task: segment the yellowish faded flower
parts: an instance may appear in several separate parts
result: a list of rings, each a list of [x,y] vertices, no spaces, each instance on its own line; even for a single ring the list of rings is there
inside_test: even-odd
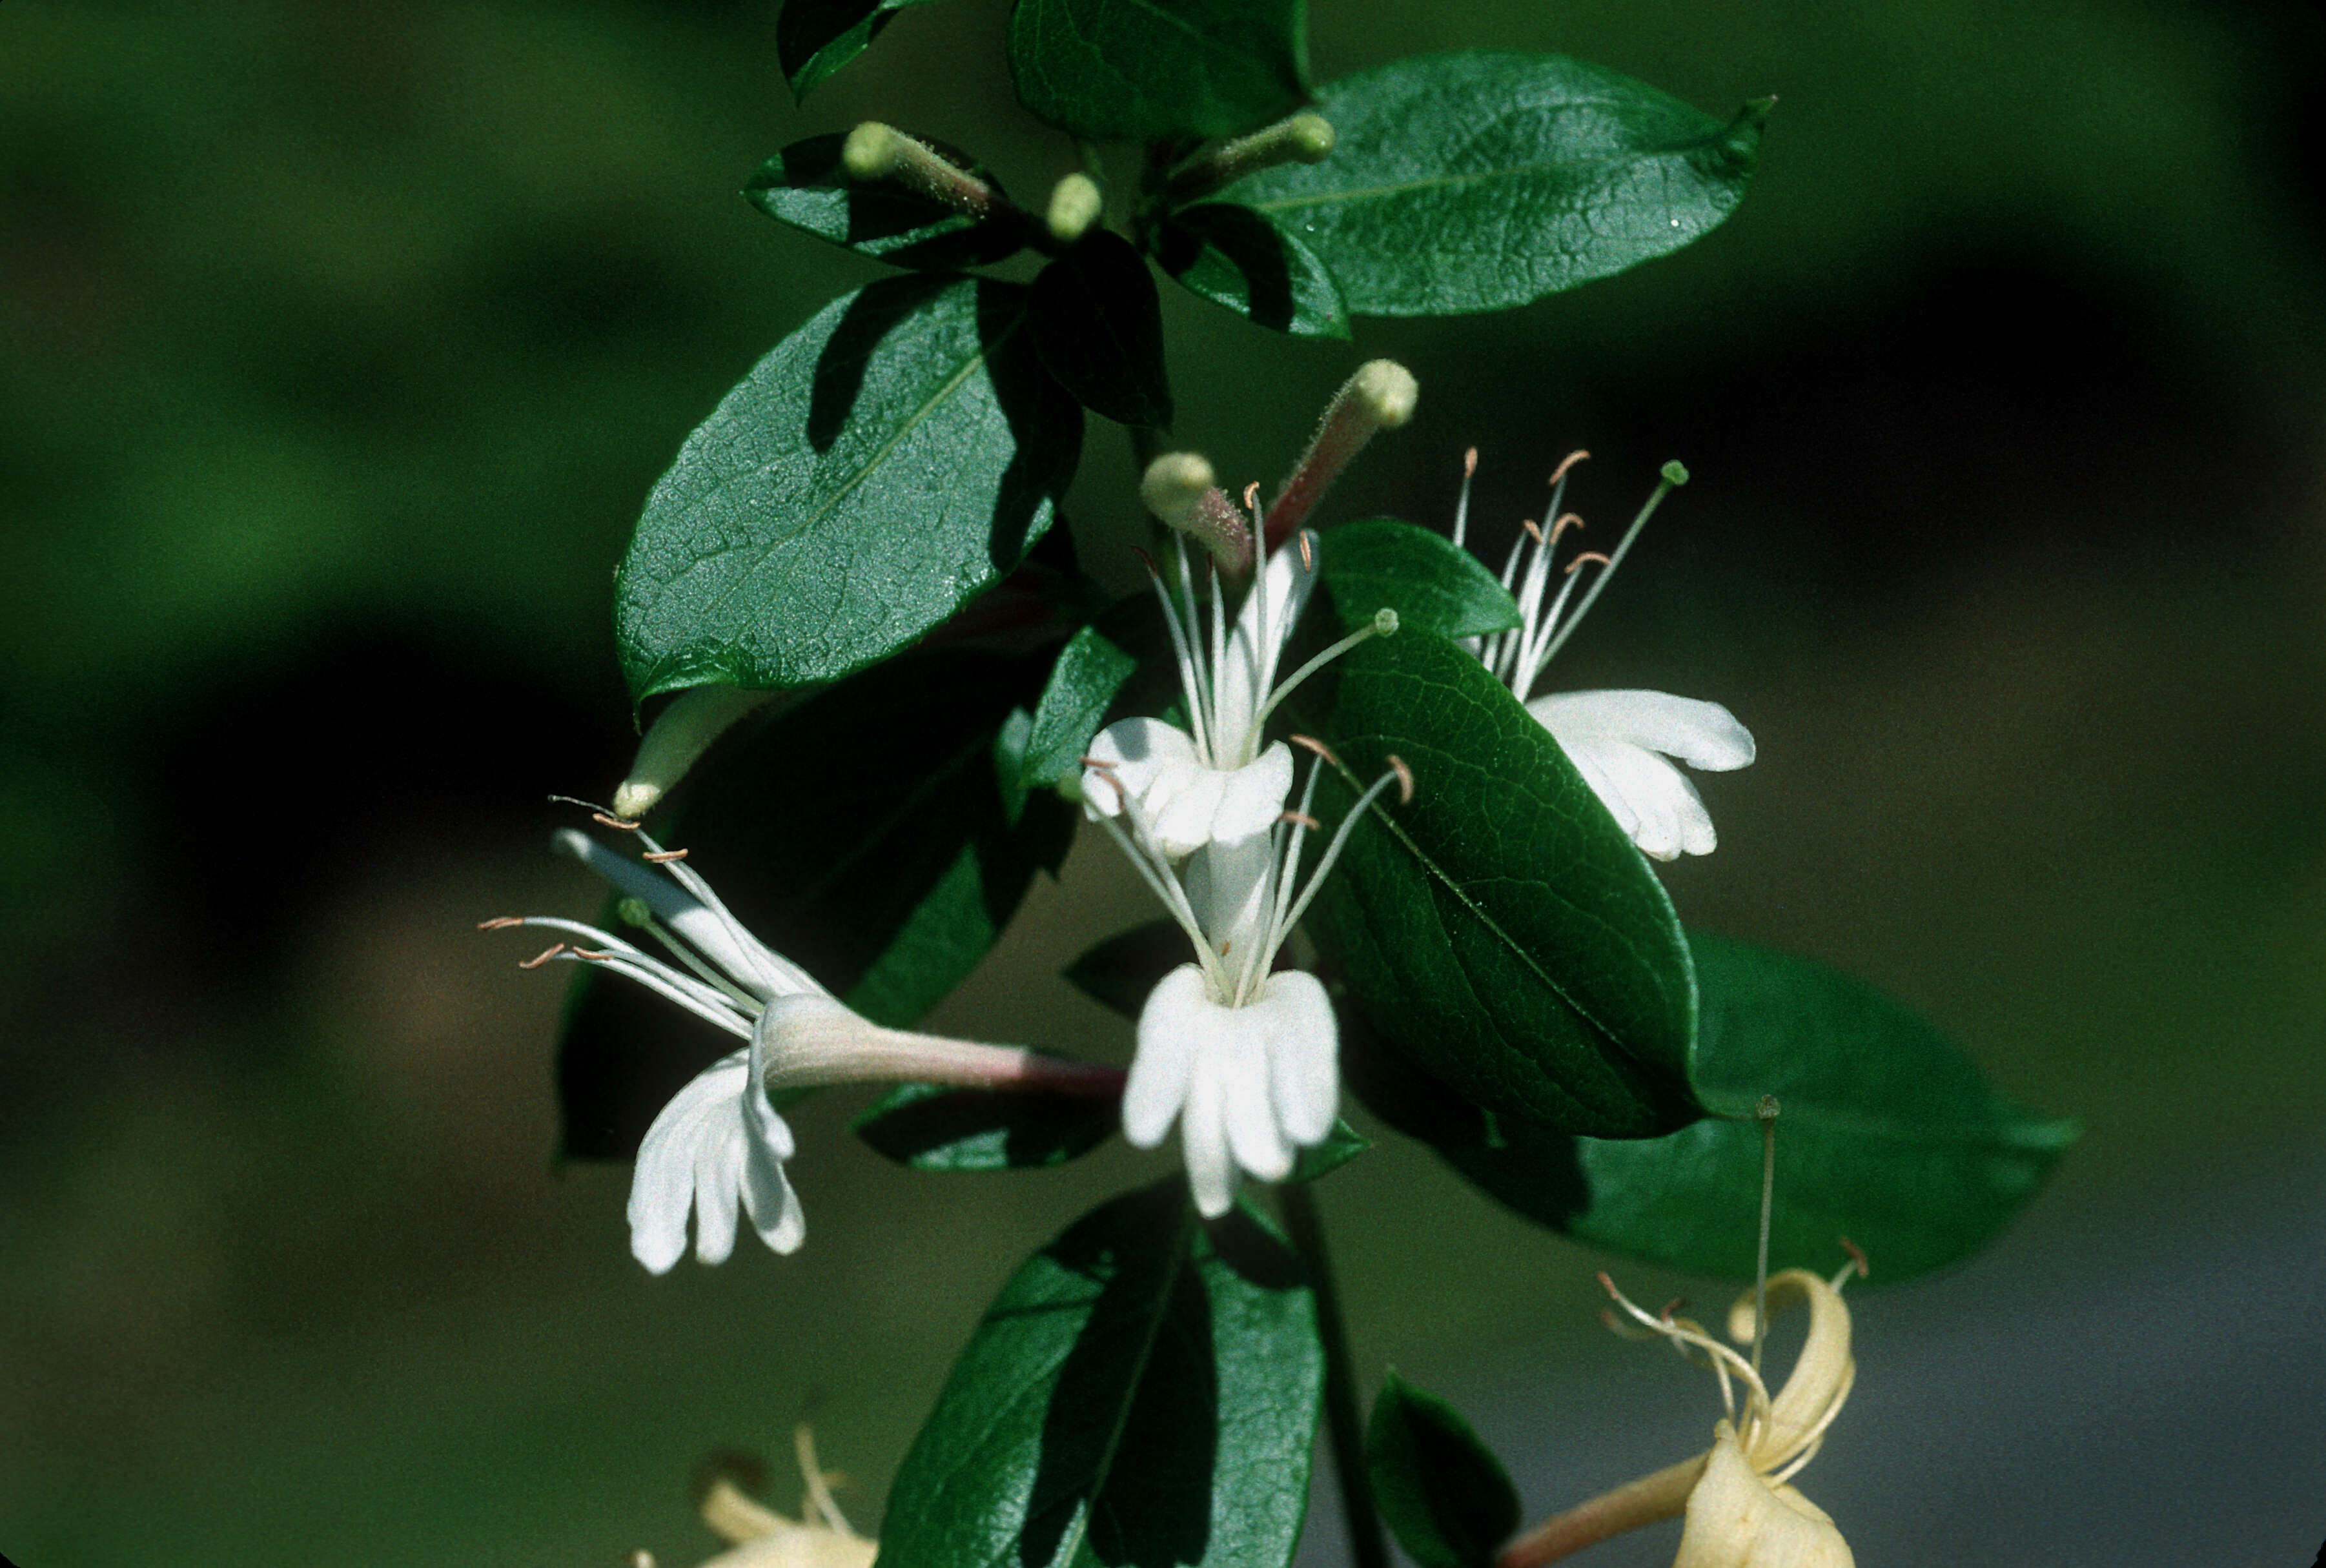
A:
[[[800,1519],[792,1519],[761,1504],[723,1477],[714,1480],[702,1499],[701,1512],[705,1523],[730,1543],[730,1548],[707,1560],[700,1568],[871,1568],[879,1543],[855,1534],[829,1489],[832,1478],[818,1468],[811,1431],[804,1423],[794,1433],[805,1488]],[[650,1554],[641,1552],[633,1556],[634,1568],[656,1568]]]
[[[1796,1301],[1809,1305],[1809,1333],[1791,1376],[1772,1397],[1752,1359],[1688,1319],[1649,1313],[1624,1297],[1604,1273],[1600,1279],[1627,1316],[1716,1372],[1726,1409],[1710,1450],[1554,1517],[1504,1548],[1496,1568],[1537,1568],[1623,1531],[1684,1513],[1687,1521],[1673,1568],[1854,1568],[1854,1556],[1832,1519],[1789,1483],[1815,1456],[1855,1383],[1849,1316],[1839,1286],[1863,1266],[1855,1262],[1829,1282],[1802,1269],[1786,1270],[1767,1279],[1766,1300],[1772,1313]],[[1747,1290],[1730,1310],[1729,1337],[1746,1346],[1755,1341],[1755,1294]]]

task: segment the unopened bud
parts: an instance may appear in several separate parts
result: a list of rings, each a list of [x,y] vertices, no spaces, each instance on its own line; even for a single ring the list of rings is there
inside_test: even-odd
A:
[[[615,815],[632,821],[643,817],[680,781],[712,744],[736,722],[778,694],[724,685],[695,687],[680,694],[657,716],[644,737],[628,777],[617,787],[612,803]]]
[[[1174,173],[1166,186],[1165,201],[1174,207],[1196,201],[1242,178],[1265,169],[1292,162],[1313,164],[1325,161],[1335,146],[1335,128],[1319,114],[1303,111],[1251,135],[1222,144]]]
[[[1001,200],[992,187],[942,156],[926,144],[879,121],[861,122],[849,133],[842,149],[842,165],[851,179],[861,182],[889,181],[974,218],[986,218]]]
[[[902,161],[904,137],[891,126],[870,120],[854,126],[844,141],[842,156],[842,166],[853,179],[869,182],[894,173]]]
[[[1075,172],[1062,178],[1053,190],[1045,218],[1051,235],[1062,244],[1071,245],[1080,238],[1100,217],[1103,207],[1103,195],[1094,181],[1085,175]]]
[[[1323,162],[1334,149],[1336,138],[1334,127],[1320,114],[1304,112],[1289,117],[1283,125],[1287,148],[1293,160],[1311,165]]]
[[[1271,547],[1300,525],[1345,466],[1379,429],[1395,429],[1410,421],[1418,401],[1418,384],[1410,373],[1394,361],[1381,359],[1364,363],[1344,385],[1330,405],[1307,451],[1270,506],[1266,516],[1264,533]]]
[[[1253,551],[1251,533],[1242,511],[1216,485],[1212,466],[1197,453],[1174,452],[1161,455],[1151,462],[1141,479],[1141,498],[1149,510],[1167,525],[1201,543],[1223,571],[1239,574],[1250,567]]]

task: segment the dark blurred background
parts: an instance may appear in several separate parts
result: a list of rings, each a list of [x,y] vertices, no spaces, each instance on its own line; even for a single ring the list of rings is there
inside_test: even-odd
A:
[[[846,1094],[798,1113],[807,1248],[651,1280],[625,1254],[625,1168],[554,1166],[555,976],[519,973],[479,916],[595,909],[583,877],[544,854],[551,793],[608,791],[633,744],[609,635],[609,578],[646,491],[692,426],[768,345],[872,269],[758,218],[736,190],[784,142],[876,115],[977,150],[1021,193],[1047,190],[1074,150],[1006,106],[999,0],[916,8],[800,112],[776,71],[773,0],[410,0],[398,6],[11,1],[0,14],[0,1549],[31,1568],[120,1563],[609,1564],[641,1545],[680,1565],[709,1554],[685,1478],[721,1443],[781,1453],[808,1414],[864,1527],[968,1325],[1024,1252],[1112,1186],[1167,1163],[1115,1149],[1053,1175],[944,1180],[891,1171],[845,1135]],[[2004,1246],[1941,1280],[1860,1299],[1860,1395],[1804,1481],[1873,1562],[2305,1563],[2326,1526],[2319,1338],[2326,1104],[2326,24],[2310,5],[2155,0],[1665,0],[1623,5],[1317,0],[1319,79],[1423,49],[1516,46],[1599,60],[1716,111],[1780,95],[1754,193],[1730,223],[1681,255],[1511,315],[1361,327],[1356,353],[1402,357],[1424,387],[1418,420],[1367,454],[1332,510],[1448,519],[1464,446],[1482,448],[1476,515],[1506,537],[1570,447],[1592,450],[1569,498],[1612,533],[1673,455],[1694,469],[1555,674],[1558,686],[1646,684],[1726,701],[1760,738],[1757,765],[1707,784],[1723,847],[1669,876],[1689,919],[1816,955],[1897,992],[1957,1035],[2007,1090],[2088,1128],[2052,1187]],[[1505,1217],[1392,1137],[1321,1191],[1346,1255],[1360,1356],[1458,1394],[1506,1447],[1535,1514],[1700,1445],[1717,1405],[1698,1373],[1597,1331],[1594,1257]],[[1166,301],[1186,441],[1236,477],[1276,478],[1355,354],[1271,338],[1185,296]],[[940,1022],[1107,1055],[1127,1031],[1050,977],[1081,946],[1150,912],[1093,837]],[[1121,582],[1137,523],[1121,435],[1094,420],[1074,513],[1085,561]],[[1690,1286],[1619,1266],[1643,1299]],[[1669,1534],[1605,1561],[1663,1562]]]

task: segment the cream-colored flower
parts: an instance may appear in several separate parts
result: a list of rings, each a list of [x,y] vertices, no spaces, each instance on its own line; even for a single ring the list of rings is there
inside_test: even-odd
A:
[[[829,1489],[833,1479],[818,1468],[811,1430],[804,1424],[795,1430],[795,1445],[805,1483],[800,1519],[792,1519],[757,1501],[723,1476],[715,1479],[702,1496],[700,1509],[703,1521],[730,1544],[730,1547],[704,1562],[700,1568],[871,1568],[879,1542],[855,1534]],[[650,1553],[633,1554],[633,1568],[656,1568]]]
[[[1537,1568],[1626,1529],[1685,1513],[1686,1522],[1674,1568],[1854,1568],[1854,1556],[1832,1519],[1789,1483],[1816,1455],[1855,1383],[1850,1317],[1839,1286],[1863,1266],[1854,1263],[1830,1282],[1801,1269],[1787,1270],[1768,1278],[1765,1296],[1772,1313],[1794,1302],[1806,1303],[1811,1315],[1808,1335],[1791,1375],[1772,1397],[1752,1359],[1688,1319],[1648,1313],[1621,1294],[1604,1274],[1599,1278],[1627,1316],[1716,1372],[1726,1409],[1710,1450],[1559,1514],[1504,1548],[1496,1568]],[[1754,1293],[1747,1290],[1732,1307],[1726,1329],[1738,1344],[1755,1341]]]

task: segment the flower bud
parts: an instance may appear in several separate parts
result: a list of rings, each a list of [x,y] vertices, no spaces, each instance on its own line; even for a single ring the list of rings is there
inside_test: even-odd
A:
[[[1253,549],[1251,533],[1242,511],[1216,485],[1212,466],[1197,453],[1164,453],[1150,463],[1140,483],[1141,498],[1149,510],[1168,526],[1203,544],[1223,571],[1237,574],[1250,569]]]
[[[1722,1420],[1704,1473],[1689,1496],[1682,1539],[1672,1568],[1854,1568],[1854,1555],[1829,1517],[1788,1484],[1771,1485],[1744,1458],[1734,1426]]]
[[[1330,155],[1336,139],[1333,125],[1320,115],[1307,110],[1250,135],[1222,144],[1173,173],[1166,188],[1165,201],[1174,208],[1198,200],[1239,179],[1265,169],[1292,162],[1316,164]]]
[[[850,178],[860,182],[889,181],[974,218],[988,218],[1000,202],[994,188],[940,155],[930,146],[880,122],[866,121],[851,129],[842,145],[842,164]]]
[[[1287,481],[1267,513],[1264,533],[1271,548],[1300,525],[1345,466],[1378,430],[1400,428],[1410,420],[1418,401],[1418,384],[1410,373],[1393,360],[1379,359],[1362,365],[1335,394],[1306,455]]]
[[[1102,215],[1103,196],[1094,181],[1085,175],[1075,172],[1062,178],[1053,190],[1045,218],[1051,235],[1062,244],[1071,245],[1080,238]]]
[[[684,775],[710,746],[735,723],[778,694],[726,685],[695,687],[682,693],[660,712],[644,737],[629,773],[614,793],[612,804],[615,815],[633,821],[645,816]]]

